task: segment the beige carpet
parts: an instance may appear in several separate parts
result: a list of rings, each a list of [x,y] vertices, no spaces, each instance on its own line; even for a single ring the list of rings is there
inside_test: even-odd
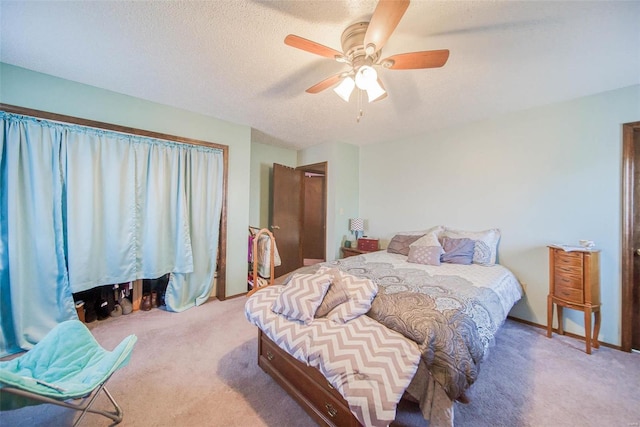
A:
[[[126,335],[133,333],[139,337],[130,365],[116,373],[109,383],[109,389],[125,411],[123,426],[311,426],[315,425],[302,409],[266,374],[257,365],[257,330],[245,320],[243,309],[245,298],[236,298],[224,302],[214,301],[179,314],[155,309],[90,324],[92,331],[104,348],[111,349]],[[456,426],[638,426],[640,422],[640,355],[624,353],[603,347],[590,356],[584,354],[583,342],[565,337],[546,338],[542,330],[507,320],[481,370],[479,379],[469,392],[470,404],[456,406]],[[70,426],[78,413],[60,407],[42,405],[0,413],[0,426]],[[402,405],[395,426],[427,426],[413,405]],[[82,426],[108,426],[107,418],[91,414],[83,420]],[[100,397],[99,406],[107,409],[106,398]]]

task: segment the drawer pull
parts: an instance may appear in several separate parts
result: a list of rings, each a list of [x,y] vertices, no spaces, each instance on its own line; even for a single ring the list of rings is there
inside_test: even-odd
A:
[[[334,387],[330,384],[332,383],[327,382],[327,387],[330,389],[334,389]]]
[[[338,411],[330,404],[326,402],[325,407],[327,410],[328,415],[333,418],[334,417],[336,416]]]
[[[274,356],[272,352],[271,351],[267,351],[267,358],[270,362],[271,361],[274,359]]]

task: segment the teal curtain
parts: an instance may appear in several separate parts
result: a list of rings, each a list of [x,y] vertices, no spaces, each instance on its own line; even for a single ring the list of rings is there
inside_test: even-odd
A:
[[[137,278],[137,253],[136,228],[139,221],[136,210],[135,147],[129,141],[118,134],[109,134],[86,128],[68,126],[64,131],[63,146],[66,220],[67,258],[71,288],[73,292],[80,292],[100,285],[126,282]]]
[[[204,156],[195,148],[181,144],[168,145],[150,144],[137,144],[139,162],[136,167],[136,179],[138,191],[138,210],[140,217],[145,218],[138,231],[137,241],[139,241],[140,261],[159,260],[155,264],[145,263],[140,265],[141,276],[147,278],[156,278],[170,272],[189,273],[193,271],[193,260],[190,224],[189,218],[190,212],[186,198],[185,182],[190,173],[183,165],[185,156],[190,152],[199,157],[216,159],[221,157],[220,153]],[[213,196],[222,194],[221,187],[212,186]],[[214,215],[213,211],[208,213]]]
[[[74,306],[67,273],[64,250],[62,200],[63,186],[61,174],[60,154],[62,135],[61,129],[41,125],[34,121],[8,117],[3,114],[2,123],[0,187],[2,200],[0,207],[2,220],[1,235],[2,246],[1,253],[0,291],[2,328],[0,339],[0,356],[29,348],[44,337],[57,323],[77,317]]]
[[[192,151],[182,150],[183,154],[181,167],[185,169],[184,193],[184,199],[189,212],[187,233],[191,236],[191,243],[193,250],[193,270],[189,272],[176,270],[171,276],[165,297],[167,309],[178,312],[206,302],[212,292],[216,263],[222,206],[223,164],[222,156],[200,156]],[[211,189],[219,189],[215,194]]]
[[[205,302],[213,286],[222,207],[223,163],[221,150],[65,124],[0,112],[3,129],[0,156],[1,198],[0,299],[2,303],[0,346],[0,356],[31,347],[59,322],[76,317],[72,293],[102,285],[172,274],[167,293],[167,309],[178,312]]]

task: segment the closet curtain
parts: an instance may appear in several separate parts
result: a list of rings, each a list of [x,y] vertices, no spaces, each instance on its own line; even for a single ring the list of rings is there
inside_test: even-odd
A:
[[[168,311],[182,311],[206,301],[213,286],[222,207],[223,163],[222,150],[65,124],[0,112],[3,130],[0,150],[1,230],[0,267],[0,299],[2,303],[0,349],[2,355],[30,348],[59,322],[76,317],[72,294],[97,286],[171,274],[166,301]]]
[[[13,119],[3,116],[3,131],[0,137],[0,216],[1,220],[0,275],[1,328],[0,341],[0,356],[27,349],[40,340],[58,323],[76,317],[74,305],[68,279],[64,249],[63,215],[61,201],[63,190],[60,162],[62,133],[58,128],[41,126],[34,121]]]

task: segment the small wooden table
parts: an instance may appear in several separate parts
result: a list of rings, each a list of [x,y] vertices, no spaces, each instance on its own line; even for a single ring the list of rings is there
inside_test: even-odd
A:
[[[374,251],[366,250],[361,250],[356,248],[352,248],[342,247],[341,250],[342,250],[343,258],[352,257],[350,256],[355,256],[371,252],[373,252]]]
[[[563,335],[563,307],[584,311],[586,352],[591,355],[591,346],[599,348],[598,336],[601,322],[600,307],[600,287],[599,250],[575,250],[567,251],[561,248],[549,246],[549,286],[547,324],[547,335],[550,339],[552,335],[553,311],[553,303],[557,305],[558,321],[558,333]],[[591,324],[592,312],[595,318],[595,323],[592,337],[591,332]]]

